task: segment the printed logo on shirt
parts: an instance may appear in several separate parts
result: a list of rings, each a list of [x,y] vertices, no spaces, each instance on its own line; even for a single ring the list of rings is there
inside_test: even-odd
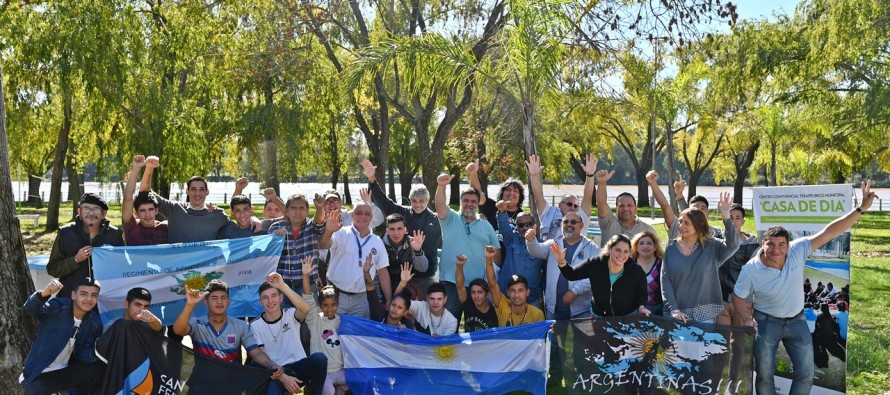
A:
[[[235,344],[236,340],[236,336],[234,334],[231,334],[227,335],[227,343],[230,344]]]
[[[376,248],[372,248],[371,252],[373,255],[377,255],[377,251]]]

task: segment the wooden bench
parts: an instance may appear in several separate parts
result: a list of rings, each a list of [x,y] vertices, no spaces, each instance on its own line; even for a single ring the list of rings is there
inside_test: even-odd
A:
[[[37,227],[39,224],[39,220],[40,214],[19,214],[18,213],[17,218],[24,220],[22,219],[29,219],[33,220],[34,227]]]

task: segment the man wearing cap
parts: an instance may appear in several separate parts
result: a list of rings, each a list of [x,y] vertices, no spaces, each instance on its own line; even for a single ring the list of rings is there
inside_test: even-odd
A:
[[[353,221],[352,212],[342,207],[342,199],[340,194],[335,190],[328,190],[323,193],[325,214],[335,211],[340,211],[341,215],[341,223],[345,226],[351,226]],[[372,211],[372,216],[370,224],[371,230],[384,223],[385,217],[382,211],[372,202],[371,193],[367,188],[361,188],[360,191],[361,200],[368,203]]]
[[[47,267],[47,274],[59,278],[63,286],[61,295],[67,297],[79,281],[86,277],[93,277],[91,257],[93,247],[98,247],[106,245],[117,246],[124,246],[122,231],[116,227],[112,226],[106,218],[108,206],[98,195],[91,193],[85,193],[78,204],[78,214],[75,218],[75,222],[60,228],[53,245]]]

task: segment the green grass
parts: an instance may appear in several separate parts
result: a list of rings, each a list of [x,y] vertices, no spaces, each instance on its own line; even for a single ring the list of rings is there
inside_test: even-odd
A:
[[[890,325],[890,213],[867,213],[853,229],[851,267],[851,312],[847,356],[847,392],[853,394],[867,394],[890,393],[890,333],[887,329]],[[45,234],[46,209],[21,208],[19,213],[34,213],[41,214],[39,227],[35,228],[29,219],[21,222],[27,255],[48,254],[55,236],[54,233]],[[120,225],[120,205],[111,205],[108,215],[109,220],[116,225]],[[63,223],[67,222],[68,216],[71,212],[72,203],[63,203],[61,210]],[[754,234],[754,221],[750,214],[742,230]],[[662,226],[655,226],[660,236],[664,242],[666,234]],[[263,205],[254,205],[256,216],[261,216]],[[639,209],[640,217],[649,217],[649,209]],[[720,218],[713,212],[709,220],[715,222]],[[660,218],[660,210],[656,210],[656,218]]]

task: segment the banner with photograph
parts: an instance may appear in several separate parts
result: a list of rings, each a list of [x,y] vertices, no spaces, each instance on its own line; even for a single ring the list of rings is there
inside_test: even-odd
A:
[[[848,230],[811,253],[806,262],[804,289],[799,291],[805,293],[805,314],[813,337],[816,372],[812,394],[837,394],[845,392],[846,344],[849,312],[850,256],[850,232]],[[769,226],[782,226],[791,233],[793,239],[810,236],[817,233],[829,223],[853,209],[855,190],[851,184],[752,188],[755,222],[759,237]],[[778,350],[776,385],[786,393],[790,387],[791,361],[781,345]]]
[[[185,289],[203,289],[206,284],[216,278],[228,283],[231,304],[227,314],[232,317],[253,317],[262,312],[257,292],[267,275],[276,269],[284,243],[284,236],[266,235],[255,237],[201,242],[150,246],[110,247],[94,248],[93,267],[95,277],[102,285],[98,308],[105,324],[124,315],[124,303],[128,291],[135,286],[148,289],[153,296],[149,310],[166,325],[172,325],[185,305]],[[206,315],[206,308],[200,303],[193,313],[193,317]]]

